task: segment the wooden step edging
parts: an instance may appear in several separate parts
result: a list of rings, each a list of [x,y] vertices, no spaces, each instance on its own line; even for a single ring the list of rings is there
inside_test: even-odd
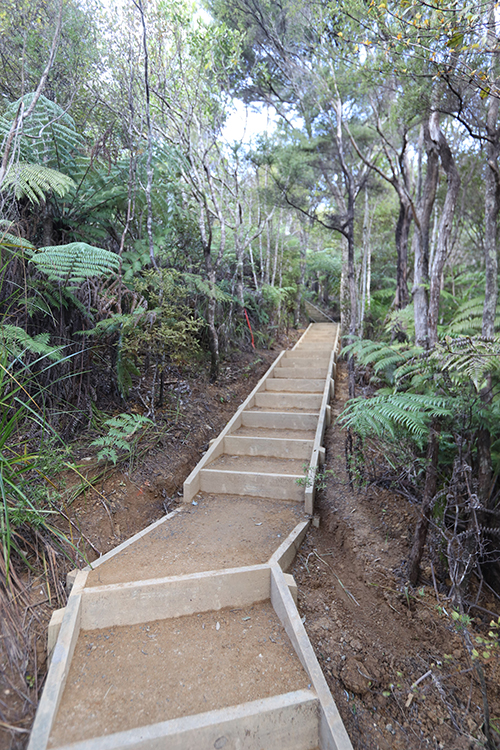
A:
[[[307,521],[297,525],[266,564],[140,581],[84,588],[89,571],[79,571],[64,612],[45,687],[35,720],[28,750],[46,750],[67,679],[76,643],[81,629],[93,629],[140,623],[232,607],[241,607],[269,599],[310,681],[310,691],[300,690],[266,699],[89,739],[66,746],[58,746],[58,750],[153,750],[167,747],[171,750],[183,750],[188,747],[212,747],[217,738],[226,734],[226,721],[234,722],[230,731],[243,742],[248,726],[245,718],[254,714],[255,742],[240,745],[251,750],[258,750],[267,736],[266,747],[303,750],[317,746],[324,750],[353,750],[295,605],[293,594],[294,580],[282,571],[293,559],[309,525]],[[263,734],[258,729],[267,725],[267,711],[289,705],[290,710],[283,722],[276,714]],[[313,702],[316,721],[311,724],[308,713],[296,712],[294,706],[303,704]],[[283,732],[287,726],[294,726],[293,738]]]
[[[335,363],[339,344],[339,327],[331,347],[331,324],[314,324],[314,336],[297,352],[311,325],[291,351],[280,354],[184,483],[184,504],[82,570],[68,574],[68,584],[73,584],[66,608],[53,613],[48,634],[49,648],[53,648],[49,671],[27,750],[47,750],[54,727],[58,727],[57,716],[80,631],[137,625],[230,608],[241,608],[269,600],[306,674],[305,682],[286,685],[289,692],[209,711],[56,746],[58,750],[206,750],[233,746],[245,750],[350,750],[352,746],[297,610],[297,587],[292,576],[287,573],[311,522],[310,518],[297,524],[264,563],[163,577],[86,586],[89,573],[180,513],[189,512],[187,505],[199,490],[236,494],[304,502],[306,514],[313,515],[316,473],[324,459],[323,434],[331,419],[330,399],[334,394]],[[306,460],[307,478],[284,474],[219,469],[209,466],[220,455]],[[298,438],[254,437],[231,434],[240,428],[314,431],[314,439]],[[303,364],[318,362],[309,343],[313,337],[317,344],[316,351],[327,348],[329,356],[320,355],[322,378],[301,378]],[[247,467],[261,465],[262,461],[252,458]],[[55,730],[58,742],[69,740]],[[263,469],[279,464],[263,461]],[[303,407],[309,411],[278,411]],[[265,411],[276,404],[277,411]],[[292,371],[291,378],[280,377]],[[119,723],[107,729],[120,729]]]
[[[208,450],[186,480],[183,489],[183,502],[190,503],[199,491],[229,494],[246,494],[261,497],[304,501],[306,513],[313,514],[316,474],[324,455],[322,445],[325,427],[331,422],[329,402],[334,393],[334,381],[339,340],[339,327],[337,327],[333,347],[326,337],[323,346],[324,352],[314,356],[305,339],[311,328],[311,324],[293,348],[281,353],[217,438],[212,441]],[[286,409],[305,409],[313,418],[308,422],[316,432],[310,456],[306,477],[277,474],[257,474],[250,472],[231,472],[209,467],[214,460],[225,453],[231,453],[230,446],[233,432],[245,425],[249,426],[252,421],[252,407],[277,411],[263,412],[272,416],[266,417],[268,428],[281,428],[288,415],[299,416],[300,412],[286,412]],[[285,363],[287,374],[293,374],[294,369],[287,364],[312,360],[313,366],[319,361],[323,363],[325,378],[282,378],[276,376]],[[256,447],[250,450],[250,455],[274,455],[270,452],[272,443],[267,443],[267,453],[258,453],[258,438],[248,438],[247,447],[254,441]],[[255,415],[253,426],[262,426],[262,422]],[[278,457],[285,457],[282,450],[278,450]],[[300,366],[300,374],[304,374],[305,368]],[[244,455],[237,450],[236,455]],[[306,351],[300,349],[307,345]]]
[[[254,406],[256,395],[265,389],[265,384],[268,377],[272,377],[272,373],[278,367],[286,352],[282,351],[271,366],[266,372],[249,395],[240,406],[219,435],[212,443],[207,451],[186,479],[183,486],[183,502],[188,503],[192,501],[200,489],[200,473],[206,466],[223,453],[224,447],[223,440],[227,436],[239,428],[243,422],[242,413]],[[294,347],[294,349],[298,346],[310,330],[312,324],[311,323]]]

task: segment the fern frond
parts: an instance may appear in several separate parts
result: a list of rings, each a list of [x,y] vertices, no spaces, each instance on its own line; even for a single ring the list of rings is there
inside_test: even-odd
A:
[[[484,303],[484,294],[465,301],[458,308],[451,322],[447,328],[447,333],[451,334],[466,335],[474,336],[481,333],[482,327],[482,319]],[[495,320],[495,330],[500,330],[500,314],[497,314]]]
[[[53,281],[62,281],[76,285],[82,283],[86,278],[107,276],[118,271],[120,261],[117,255],[101,248],[89,245],[83,242],[74,242],[64,245],[43,247],[33,256],[30,262],[35,264]]]
[[[186,282],[187,282],[199,292],[205,296],[214,298],[217,302],[230,302],[234,300],[233,297],[225,292],[216,284],[213,287],[204,279],[200,275],[191,273],[183,272],[181,275]]]
[[[9,324],[0,325],[0,343],[3,348],[16,358],[21,356],[24,351],[28,351],[41,357],[47,357],[58,362],[61,358],[60,349],[53,347],[49,345],[49,333],[42,333],[32,337],[23,329],[17,326]]]
[[[471,380],[478,393],[483,386],[487,375],[500,374],[500,337],[489,339],[479,336],[473,337],[463,337],[455,338],[447,337],[437,345],[430,356],[430,361],[435,362],[442,371],[446,371],[453,380],[464,376]]]
[[[408,306],[402,309],[397,309],[393,310],[388,314],[385,329],[386,333],[391,333],[395,330],[401,330],[408,334],[410,338],[414,338],[414,313],[413,304],[409,304]]]
[[[435,417],[448,417],[452,415],[449,403],[445,397],[408,393],[391,393],[393,394],[378,395],[368,399],[361,397],[354,399],[348,403],[339,421],[343,426],[354,430],[359,434],[363,436],[396,438],[397,428],[403,428],[417,440],[421,440],[426,436],[430,420]]]
[[[42,164],[19,162],[10,168],[5,176],[1,186],[2,190],[13,188],[15,197],[19,199],[25,197],[32,203],[37,204],[44,200],[49,193],[54,193],[63,198],[74,185],[72,178]]]
[[[411,346],[405,343],[398,343],[376,342],[362,339],[358,339],[344,348],[342,353],[350,353],[354,355],[359,363],[366,366],[372,366],[375,374],[384,371],[389,381],[393,382],[396,375],[404,365],[419,358],[424,350],[421,347]]]
[[[12,251],[20,249],[27,250],[32,254],[35,250],[35,246],[26,239],[12,234],[6,231],[0,231],[0,246]]]
[[[31,116],[23,122],[23,128],[20,141],[21,155],[21,160],[25,160],[66,172],[72,173],[75,159],[83,147],[83,140],[77,131],[74,120],[57,104],[41,95]],[[24,97],[9,105],[0,121],[0,136],[7,133],[16,117],[20,107],[28,108],[33,98],[34,93],[28,93]]]

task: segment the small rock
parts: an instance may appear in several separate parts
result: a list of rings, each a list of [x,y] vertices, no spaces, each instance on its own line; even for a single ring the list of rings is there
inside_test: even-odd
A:
[[[363,695],[370,689],[371,680],[365,669],[363,664],[355,659],[351,658],[347,658],[342,666],[340,673],[340,677],[347,690],[359,695]]]

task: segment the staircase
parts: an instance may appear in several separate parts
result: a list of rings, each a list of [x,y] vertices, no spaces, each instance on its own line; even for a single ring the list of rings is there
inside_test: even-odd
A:
[[[331,323],[334,321],[318,307],[309,301],[304,299],[304,306],[307,314],[310,320],[315,323]]]
[[[49,630],[50,669],[27,750],[126,750],[282,750],[353,750],[296,608],[297,586],[287,573],[309,525],[314,509],[314,481],[324,457],[323,434],[330,417],[329,401],[333,394],[339,330],[334,323],[311,324],[294,349],[281,354],[212,445],[184,483],[183,505],[71,577],[72,589],[65,609],[54,613]]]

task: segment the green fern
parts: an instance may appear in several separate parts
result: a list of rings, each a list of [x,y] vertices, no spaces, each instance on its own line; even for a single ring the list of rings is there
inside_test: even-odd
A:
[[[353,354],[359,364],[372,367],[376,375],[383,374],[388,383],[393,384],[403,372],[402,368],[420,358],[423,352],[422,347],[411,346],[406,343],[392,343],[373,341],[362,339],[355,339],[352,343],[343,348],[342,354]]]
[[[467,300],[460,305],[447,329],[448,334],[468,335],[473,336],[481,333],[484,302],[484,294]],[[500,332],[500,312],[495,319],[495,330]]]
[[[235,298],[225,292],[216,284],[212,286],[204,279],[200,275],[191,273],[183,272],[180,277],[197,291],[207,297],[213,298],[219,302],[229,302],[234,301]]]
[[[102,448],[98,454],[98,460],[109,460],[116,465],[118,458],[118,451],[132,453],[132,438],[140,430],[154,424],[151,420],[139,414],[133,414],[121,413],[109,419],[105,420],[104,424],[107,429],[107,433],[93,441],[90,445]]]
[[[49,345],[49,333],[45,332],[32,337],[23,329],[17,326],[9,324],[0,325],[0,347],[16,358],[21,357],[24,352],[28,351],[41,357],[47,357],[55,361],[59,361],[61,357],[60,349],[53,347]]]
[[[402,309],[397,309],[393,310],[388,313],[384,329],[386,333],[392,335],[394,331],[403,331],[410,339],[414,339],[415,332],[414,315],[414,311],[413,304],[409,304],[408,306]]]
[[[41,95],[31,116],[24,121],[19,145],[20,151],[20,161],[34,162],[56,170],[72,174],[76,156],[82,151],[84,144],[83,140],[77,131],[74,120],[57,104]],[[0,119],[0,136],[8,133],[21,108],[27,109],[31,104],[34,94],[29,92],[24,97],[9,105]]]
[[[108,276],[118,271],[120,261],[117,255],[101,248],[95,247],[83,242],[74,242],[64,245],[42,247],[30,260],[53,281],[69,283],[73,285],[78,285],[88,278]]]
[[[362,397],[351,400],[347,405],[339,421],[344,427],[351,428],[362,437],[396,438],[398,428],[402,428],[420,443],[427,434],[430,421],[435,417],[451,417],[450,403],[447,398],[435,395],[407,393],[394,393],[374,396],[368,400]]]
[[[11,251],[24,250],[30,251],[31,253],[35,251],[34,245],[26,239],[13,234],[6,230],[2,231],[1,226],[11,228],[11,222],[0,221],[0,247],[5,248]]]
[[[429,357],[431,363],[438,367],[442,372],[446,372],[453,382],[459,383],[466,379],[472,382],[478,393],[486,384],[486,378],[490,375],[500,375],[500,335],[491,340],[478,335],[473,337],[447,337],[438,344]]]
[[[13,188],[16,199],[26,198],[34,205],[44,201],[49,193],[54,193],[60,197],[64,197],[74,185],[74,181],[65,174],[42,164],[20,162],[11,167],[2,181],[2,190]]]

